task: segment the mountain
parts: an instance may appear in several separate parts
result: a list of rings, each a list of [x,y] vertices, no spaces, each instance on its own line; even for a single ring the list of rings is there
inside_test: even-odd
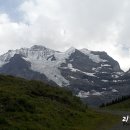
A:
[[[0,73],[5,74],[12,75],[25,78],[28,79],[35,79],[44,81],[51,84],[57,85],[62,87],[66,87],[71,90],[76,95],[80,97],[86,102],[86,101],[92,103],[97,104],[102,101],[109,100],[114,97],[120,95],[119,91],[122,91],[122,89],[118,89],[121,87],[117,87],[124,79],[120,79],[124,74],[124,73],[120,68],[119,63],[116,61],[105,52],[94,51],[86,50],[88,49],[83,49],[79,50],[73,47],[69,48],[67,51],[63,52],[56,51],[39,45],[35,45],[30,48],[23,48],[15,50],[10,50],[6,53],[0,56]],[[123,94],[125,93],[123,90]],[[110,97],[112,94],[111,98]]]
[[[30,69],[31,65],[31,63],[26,61],[27,60],[24,60],[22,56],[19,54],[15,54],[11,59],[10,57],[9,63],[8,61],[5,65],[4,64],[2,68],[0,68],[0,72],[5,74],[12,75],[19,77],[22,77],[28,79],[32,79],[41,80],[45,82],[50,84],[54,85],[56,84],[52,81],[48,81],[47,77],[43,74],[41,74],[38,72],[34,71]]]
[[[130,84],[130,69],[126,72],[121,76],[120,75],[120,80],[123,80],[123,84],[124,83]]]
[[[28,81],[24,79],[18,78],[11,76],[4,76],[0,75],[0,129],[3,130],[58,130],[96,130],[107,129],[111,127],[113,125],[119,120],[117,116],[110,114],[102,112],[97,112],[94,110],[87,109],[86,105],[83,104],[78,97],[72,95],[72,93],[62,88],[57,87],[53,87],[42,82],[31,80],[33,81]],[[102,125],[98,125],[101,121]]]

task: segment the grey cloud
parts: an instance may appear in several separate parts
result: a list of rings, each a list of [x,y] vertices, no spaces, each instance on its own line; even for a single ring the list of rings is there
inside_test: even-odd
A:
[[[129,62],[126,66],[124,63],[130,59],[129,51],[130,45],[130,41],[129,37],[130,33],[130,24],[129,26],[130,18],[129,12],[130,10],[130,5],[128,0],[81,0],[25,0],[20,6],[19,10],[22,14],[23,18],[19,23],[17,23],[10,21],[6,23],[0,25],[0,26],[4,31],[0,35],[0,42],[6,46],[3,46],[3,50],[10,48],[10,49],[20,47],[28,47],[34,44],[42,44],[48,47],[58,50],[64,50],[72,46],[79,48],[87,48],[93,50],[97,50],[106,51],[113,57],[120,62],[121,66],[126,71],[130,66]],[[1,16],[0,22],[2,17]]]

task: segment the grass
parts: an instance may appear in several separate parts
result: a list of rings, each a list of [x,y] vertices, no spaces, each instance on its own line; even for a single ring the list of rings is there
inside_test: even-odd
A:
[[[4,76],[0,75],[0,129],[3,130],[107,130],[119,120],[118,117],[107,113],[103,113],[97,112],[91,109],[89,109],[83,104],[82,103],[78,97],[73,96],[71,92],[64,89],[63,88],[53,87],[50,86],[38,81],[28,81],[24,79],[12,77],[13,76]]]
[[[119,103],[111,105],[105,108],[109,109],[114,110],[126,111],[130,112],[130,99],[123,101]]]

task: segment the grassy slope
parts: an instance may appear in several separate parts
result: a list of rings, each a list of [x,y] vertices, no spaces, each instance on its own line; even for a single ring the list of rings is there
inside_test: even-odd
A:
[[[3,130],[107,130],[110,126],[114,124],[118,121],[118,117],[108,114],[95,112],[95,111],[87,109],[80,101],[79,98],[72,96],[71,92],[69,92],[61,88],[53,87],[51,87],[40,82],[36,81],[28,81],[23,79],[17,78],[15,78],[11,76],[1,76],[0,74],[0,129]]]
[[[121,103],[114,104],[107,107],[106,108],[114,110],[118,110],[125,111],[130,111],[130,99],[128,99],[128,100],[120,102]]]

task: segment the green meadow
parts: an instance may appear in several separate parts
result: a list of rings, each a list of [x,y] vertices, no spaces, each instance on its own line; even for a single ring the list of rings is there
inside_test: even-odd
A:
[[[96,112],[96,110],[94,110],[87,108],[87,106],[82,103],[78,97],[74,96],[73,96],[71,92],[62,88],[54,87],[50,86],[39,81],[29,81],[21,78],[17,78],[12,76],[6,76],[0,75],[0,130],[107,130],[112,127],[115,123],[119,121],[119,120],[118,116],[110,114],[103,112]]]

